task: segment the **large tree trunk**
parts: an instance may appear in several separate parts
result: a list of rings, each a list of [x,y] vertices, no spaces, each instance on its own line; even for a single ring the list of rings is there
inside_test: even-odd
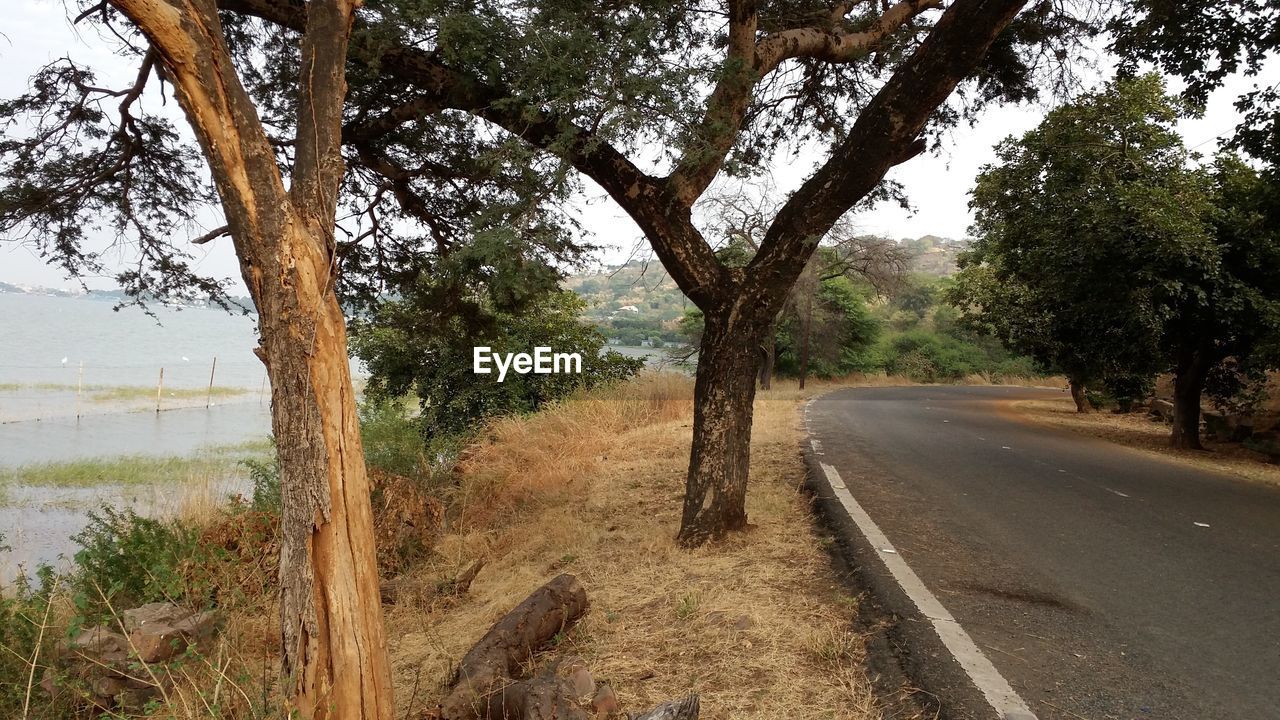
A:
[[[750,327],[745,319],[733,324],[724,315],[707,313],[695,381],[693,436],[681,527],[677,538],[683,545],[694,546],[747,527],[745,504],[749,466],[751,425],[759,359],[757,348],[764,327]]]
[[[369,486],[362,449],[345,336],[345,319],[332,289],[308,269],[291,278],[281,262],[276,263],[287,282],[256,294],[262,338],[262,352],[272,384],[272,424],[282,468],[281,558],[279,567],[280,601],[284,656],[283,671],[291,704],[304,718],[391,718],[393,707],[380,600]],[[279,258],[306,258],[306,248],[296,248]]]
[[[349,720],[391,720],[394,708],[379,592],[370,499],[347,354],[344,317],[334,291],[337,270],[333,237],[338,191],[344,169],[339,147],[345,88],[345,56],[353,9],[352,0],[311,0],[300,55],[307,72],[299,87],[298,130],[291,187],[287,190],[256,109],[237,76],[226,45],[214,0],[112,0],[112,4],[138,25],[157,52],[210,165],[246,283],[259,313],[262,357],[272,382],[272,420],[282,471],[282,538],[279,570],[285,694],[291,717]]]
[[[1170,441],[1173,448],[1203,450],[1200,437],[1201,399],[1210,364],[1209,353],[1206,348],[1182,348],[1178,354],[1178,362],[1175,370],[1173,424]]]
[[[1083,381],[1074,378],[1069,380],[1070,392],[1078,413],[1086,413],[1089,409],[1085,385]]]

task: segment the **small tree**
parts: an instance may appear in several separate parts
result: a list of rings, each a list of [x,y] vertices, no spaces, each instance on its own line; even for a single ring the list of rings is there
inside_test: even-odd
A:
[[[580,317],[587,304],[572,292],[550,288],[522,297],[519,304],[499,306],[492,298],[480,299],[472,313],[442,310],[433,281],[423,277],[419,287],[411,288],[402,299],[382,303],[372,316],[354,325],[352,349],[371,372],[367,392],[374,399],[392,399],[416,393],[421,409],[417,424],[429,446],[451,441],[475,430],[490,417],[533,412],[576,391],[633,376],[644,366],[644,360],[604,351],[605,337]],[[578,353],[582,364],[572,372],[521,375],[510,371],[500,383],[496,374],[476,374],[472,372],[473,349],[482,345],[496,353],[529,353],[537,346],[548,346],[558,353]]]

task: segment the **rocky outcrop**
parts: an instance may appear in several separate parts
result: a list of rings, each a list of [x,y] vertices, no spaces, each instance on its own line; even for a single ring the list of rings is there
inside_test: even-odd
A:
[[[168,673],[165,664],[195,648],[199,648],[213,638],[221,618],[216,611],[194,612],[170,603],[149,603],[124,612],[118,622],[86,628],[74,637],[60,643],[53,667],[46,670],[40,685],[53,696],[69,694],[83,698],[88,704],[104,709],[137,709],[159,694],[159,684],[167,681]]]

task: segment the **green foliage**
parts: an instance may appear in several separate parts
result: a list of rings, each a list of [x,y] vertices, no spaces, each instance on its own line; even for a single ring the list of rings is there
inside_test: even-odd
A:
[[[1165,324],[1179,305],[1203,296],[1203,284],[1218,264],[1207,222],[1210,195],[1203,177],[1187,168],[1187,156],[1172,125],[1183,108],[1166,96],[1157,76],[1115,81],[1102,91],[1051,112],[1038,128],[998,146],[999,163],[983,169],[973,194],[977,241],[961,261],[962,270],[946,298],[963,310],[969,327],[997,336],[1010,348],[1081,381],[1121,375],[1151,375],[1160,366]]]
[[[841,276],[822,281],[813,300],[809,347],[809,375],[817,377],[836,377],[867,370],[872,362],[867,354],[880,333],[880,324],[869,312],[865,300],[848,278]],[[780,375],[799,376],[805,302],[797,299],[795,308],[784,313],[777,329],[777,355],[775,369]]]
[[[905,312],[914,314],[918,320],[922,320],[928,311],[938,304],[938,290],[935,284],[923,278],[916,277],[907,279],[891,296],[891,306],[896,309]]]
[[[183,560],[195,555],[197,538],[194,531],[177,523],[142,517],[129,509],[119,510],[104,505],[97,511],[89,511],[87,526],[72,539],[81,547],[75,554],[76,571],[66,579],[80,621],[90,624],[99,622],[122,610],[150,602],[185,599],[187,587],[180,569]]]
[[[0,597],[0,716],[17,718],[21,717],[28,690],[28,681],[39,683],[42,678],[39,668],[31,678],[29,660],[38,656],[44,660],[37,663],[42,666],[54,655],[60,634],[56,629],[43,627],[51,620],[50,607],[58,582],[51,567],[41,566],[37,571],[35,580],[21,573]],[[32,699],[44,706],[48,701],[39,687],[31,687]]]
[[[1127,72],[1141,63],[1150,63],[1166,73],[1186,81],[1183,96],[1196,105],[1203,105],[1214,90],[1235,73],[1258,76],[1280,47],[1280,5],[1272,0],[1238,0],[1228,3],[1211,0],[1127,0],[1121,12],[1112,16],[1107,27],[1113,39],[1112,49],[1125,61],[1120,67]],[[1270,176],[1280,170],[1280,86],[1263,81],[1238,97],[1235,108],[1243,115],[1230,144],[1267,164]]]
[[[430,472],[432,464],[428,458],[421,428],[407,417],[405,403],[402,398],[391,398],[380,396],[365,397],[359,408],[361,435],[367,465],[396,474],[413,477],[420,477]],[[443,442],[437,442],[434,450],[439,451]]]
[[[432,453],[440,442],[451,443],[456,436],[474,431],[479,423],[490,417],[534,411],[577,390],[629,377],[640,370],[644,360],[604,351],[604,336],[579,319],[584,302],[569,291],[550,291],[523,300],[518,311],[506,311],[488,303],[481,306],[488,315],[486,322],[468,323],[467,318],[442,316],[431,302],[431,292],[409,294],[403,300],[384,302],[372,317],[356,325],[352,346],[371,372],[367,395],[383,402],[415,392],[420,402],[419,429]],[[474,347],[488,346],[493,353],[531,353],[536,346],[548,346],[558,353],[578,353],[582,360],[582,373],[524,374],[509,372],[501,383],[495,374],[473,373]],[[402,464],[410,461],[401,458],[390,461]],[[376,406],[367,411],[377,417]]]
[[[977,347],[948,336],[929,332],[913,331],[898,335],[889,340],[888,347],[890,352],[885,360],[885,372],[905,376],[919,382],[952,382],[982,371],[986,366],[986,357]]]
[[[1103,378],[1103,388],[1106,394],[1099,398],[1099,403],[1094,403],[1095,407],[1104,406],[1114,402],[1120,411],[1127,412],[1131,410],[1133,406],[1149,397],[1154,390],[1155,378],[1151,375],[1118,373]],[[1094,402],[1094,397],[1090,394],[1090,403]]]
[[[252,485],[251,506],[254,511],[279,513],[282,501],[281,490],[281,470],[278,455],[273,453],[269,459],[244,459],[241,464],[247,471]]]

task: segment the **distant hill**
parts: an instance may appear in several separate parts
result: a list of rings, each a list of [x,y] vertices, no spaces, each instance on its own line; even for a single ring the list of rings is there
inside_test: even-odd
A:
[[[970,242],[969,238],[959,240],[930,235],[914,239],[902,239],[897,241],[911,252],[913,257],[911,267],[913,272],[936,277],[948,277],[958,271],[957,260],[960,253],[968,249]]]
[[[73,298],[103,301],[123,302],[133,299],[121,289],[109,290],[92,289],[87,291],[81,289],[64,289],[22,285],[0,282],[0,294],[16,294]],[[230,296],[229,300],[253,311],[253,305],[251,299],[247,297]],[[180,303],[186,307],[201,307],[216,308],[217,306],[205,301],[198,300],[190,303]],[[162,300],[161,304],[172,304]]]
[[[679,320],[688,308],[693,307],[657,260],[645,261],[632,261],[620,266],[607,266],[571,276],[564,281],[565,287],[579,294],[588,304],[586,318],[594,323],[612,340],[625,345],[676,343],[684,341],[678,330]]]

